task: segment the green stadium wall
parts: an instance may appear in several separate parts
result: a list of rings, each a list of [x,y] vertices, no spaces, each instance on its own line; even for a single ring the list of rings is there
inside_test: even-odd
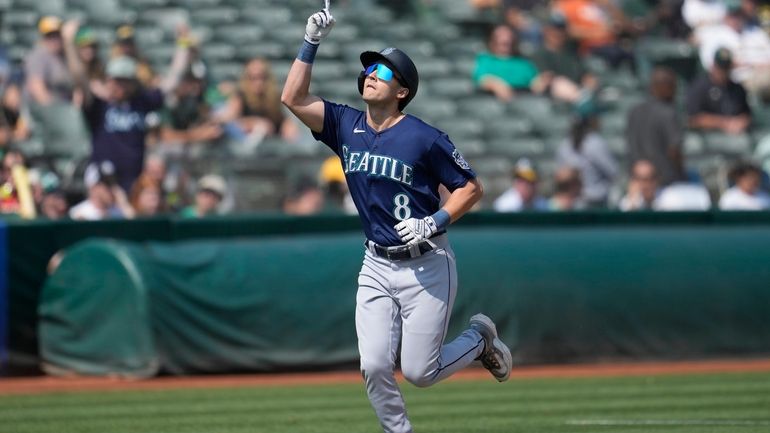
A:
[[[357,362],[353,314],[356,278],[363,254],[361,227],[356,217],[289,218],[281,216],[245,216],[202,220],[167,219],[89,223],[61,222],[12,222],[8,224],[9,278],[9,359],[5,374],[37,371],[42,362],[49,371],[145,377],[161,372],[177,374],[246,371],[276,371],[332,368]],[[762,355],[770,352],[770,215],[763,213],[656,213],[626,214],[601,212],[572,214],[470,214],[452,229],[450,236],[457,256],[460,286],[449,334],[458,334],[472,314],[483,310],[495,318],[506,342],[512,346],[518,363],[585,362],[600,360],[667,359]],[[61,267],[48,279],[45,268],[52,254],[67,248]]]

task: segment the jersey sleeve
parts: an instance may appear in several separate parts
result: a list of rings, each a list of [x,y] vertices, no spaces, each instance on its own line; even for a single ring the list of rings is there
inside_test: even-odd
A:
[[[340,141],[339,132],[341,123],[350,107],[330,102],[324,99],[324,122],[322,131],[320,133],[312,132],[313,137],[317,140],[323,142],[337,154],[339,154]]]
[[[468,163],[450,140],[446,134],[441,134],[431,146],[429,158],[430,164],[429,168],[440,183],[452,191],[465,185],[470,179],[474,179],[477,176]]]

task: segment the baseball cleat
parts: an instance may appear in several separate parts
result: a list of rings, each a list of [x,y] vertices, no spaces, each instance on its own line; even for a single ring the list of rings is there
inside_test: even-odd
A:
[[[478,359],[480,359],[484,367],[494,376],[497,381],[502,382],[508,380],[512,366],[512,356],[510,350],[498,337],[496,327],[494,323],[490,318],[483,314],[476,314],[470,318],[470,327],[480,333],[485,341],[485,349]]]

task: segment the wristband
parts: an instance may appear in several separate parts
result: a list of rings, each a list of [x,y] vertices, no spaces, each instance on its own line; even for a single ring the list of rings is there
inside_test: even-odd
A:
[[[310,64],[314,63],[315,56],[318,49],[318,45],[310,43],[306,40],[304,40],[302,45],[297,56],[297,59],[305,63]]]
[[[434,213],[431,217],[434,221],[438,230],[443,230],[451,223],[451,218],[447,211],[441,209]]]

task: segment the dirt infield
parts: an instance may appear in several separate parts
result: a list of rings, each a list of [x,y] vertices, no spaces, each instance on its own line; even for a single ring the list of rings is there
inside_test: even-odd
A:
[[[293,386],[338,383],[357,383],[363,381],[358,371],[345,371],[347,372],[240,375],[216,376],[163,377],[146,380],[129,380],[117,378],[69,377],[65,378],[55,377],[16,378],[0,379],[0,395],[19,394],[36,394],[54,392],[71,392],[117,390],[150,390],[196,388],[220,388],[266,386]],[[529,366],[515,368],[511,375],[511,380],[531,378],[631,376],[646,375],[765,371],[770,372],[770,359],[758,359],[756,360],[720,360],[677,362],[623,363],[579,365]],[[463,370],[449,380],[469,380],[490,379],[488,372],[479,368]]]

